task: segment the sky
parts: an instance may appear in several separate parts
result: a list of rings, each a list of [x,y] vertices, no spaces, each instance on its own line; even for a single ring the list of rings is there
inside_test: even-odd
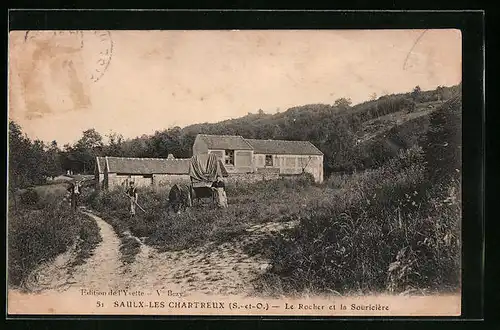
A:
[[[14,31],[9,34],[9,119],[17,121],[30,138],[48,141],[56,140],[61,145],[74,142],[80,138],[83,130],[94,128],[104,136],[112,132],[131,138],[176,126],[183,127],[194,123],[213,122],[240,117],[260,109],[267,113],[286,110],[290,107],[316,103],[332,104],[340,97],[351,98],[354,104],[368,100],[375,92],[377,96],[385,94],[408,92],[418,85],[424,90],[434,89],[438,86],[451,86],[460,83],[462,70],[461,35],[460,30],[363,30],[171,31],[64,31],[57,33],[50,31]]]

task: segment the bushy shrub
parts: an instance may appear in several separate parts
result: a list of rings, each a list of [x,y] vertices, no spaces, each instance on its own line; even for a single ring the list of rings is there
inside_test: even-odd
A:
[[[23,208],[14,213],[9,213],[8,227],[8,283],[16,286],[21,285],[31,272],[44,261],[49,261],[59,254],[64,252],[76,242],[79,236],[81,241],[78,249],[80,258],[87,258],[100,240],[99,229],[96,223],[83,214],[71,211],[69,205],[62,204],[60,196],[46,194],[39,204],[44,206],[36,210]]]
[[[352,176],[352,175],[344,173],[332,173],[326,180],[325,182],[326,186],[327,186],[334,189],[339,189],[343,187],[349,180]]]
[[[140,251],[141,243],[136,239],[129,236],[127,237],[123,237],[120,246],[121,257],[121,261],[124,263],[132,263],[135,259],[135,255],[137,255]]]
[[[233,196],[242,195],[250,195],[256,192],[262,193],[269,192],[297,191],[311,187],[315,184],[315,180],[312,174],[306,172],[299,175],[283,176],[278,179],[253,182],[246,182],[228,183],[226,189],[228,194]]]
[[[355,165],[358,170],[369,169],[375,169],[385,164],[388,160],[397,156],[400,151],[408,149],[414,146],[419,146],[423,145],[422,141],[424,140],[429,126],[430,116],[420,116],[395,127],[365,143],[358,145],[352,156],[356,159]]]
[[[40,198],[36,190],[32,188],[28,188],[20,194],[20,201],[22,206],[34,208],[37,205],[40,199]]]
[[[460,94],[444,103],[441,107],[432,113],[430,118],[431,126],[423,144],[426,154],[427,170],[427,177],[430,182],[445,182],[449,180],[459,180],[461,176],[461,143],[462,107]]]

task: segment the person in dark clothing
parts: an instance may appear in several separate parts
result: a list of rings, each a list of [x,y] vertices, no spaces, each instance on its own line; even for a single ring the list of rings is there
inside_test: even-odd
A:
[[[138,195],[135,185],[134,187],[134,182],[131,181],[128,188],[126,192],[127,196],[129,196],[130,202],[130,213],[131,215],[135,215],[135,207],[138,199]]]
[[[219,177],[221,176],[217,177],[217,180],[213,182],[212,187],[213,188],[221,188],[225,189],[225,184],[221,177]]]
[[[216,181],[211,186],[214,192],[214,199],[217,206],[221,208],[225,208],[228,206],[226,193],[225,190],[225,184],[223,180],[222,181],[222,177],[218,176]]]
[[[168,198],[168,207],[172,207],[175,214],[180,214],[181,210],[185,211],[192,206],[192,198],[194,193],[191,186],[187,184],[178,183],[174,184],[170,190]]]
[[[71,201],[71,208],[74,210],[76,210],[78,206],[79,202],[79,199],[81,191],[81,186],[79,182],[75,182],[74,184],[73,182],[67,190],[69,192]]]

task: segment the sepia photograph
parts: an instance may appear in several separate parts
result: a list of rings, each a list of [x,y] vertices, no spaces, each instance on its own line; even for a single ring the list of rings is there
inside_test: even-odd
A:
[[[427,316],[457,316],[461,315],[462,252],[462,34],[456,29],[335,30],[40,30],[10,31],[8,49],[8,135],[7,303],[8,314],[94,315]]]

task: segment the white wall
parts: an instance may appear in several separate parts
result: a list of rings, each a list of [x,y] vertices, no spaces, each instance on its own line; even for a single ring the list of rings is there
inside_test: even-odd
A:
[[[153,182],[153,178],[145,178],[141,175],[118,175],[115,173],[108,173],[108,186],[110,190],[116,187],[127,187],[130,181],[133,181],[136,187],[146,187],[151,186]]]
[[[170,187],[177,183],[185,183],[189,184],[191,181],[190,182],[190,177],[188,174],[184,175],[159,174],[154,174],[153,177],[154,186],[159,187]]]
[[[323,156],[319,156],[313,155],[314,156],[300,155],[273,155],[273,166],[265,166],[265,154],[254,154],[254,164],[256,168],[267,168],[271,167],[280,169],[280,174],[290,175],[299,174],[303,172],[311,173],[314,177],[316,182],[321,183],[323,182]]]
[[[253,161],[253,150],[234,150],[234,165],[226,165],[224,160],[225,160],[226,155],[224,150],[209,149],[208,153],[212,153],[216,154],[219,159],[221,159],[228,173],[251,173],[255,170],[252,163]]]
[[[129,185],[129,181],[134,181],[136,187],[170,187],[176,183],[190,183],[190,177],[188,174],[184,175],[164,174],[153,174],[152,178],[145,178],[141,175],[118,175],[113,173],[108,176],[109,182],[109,188],[112,189],[116,187],[122,187],[124,188]]]

